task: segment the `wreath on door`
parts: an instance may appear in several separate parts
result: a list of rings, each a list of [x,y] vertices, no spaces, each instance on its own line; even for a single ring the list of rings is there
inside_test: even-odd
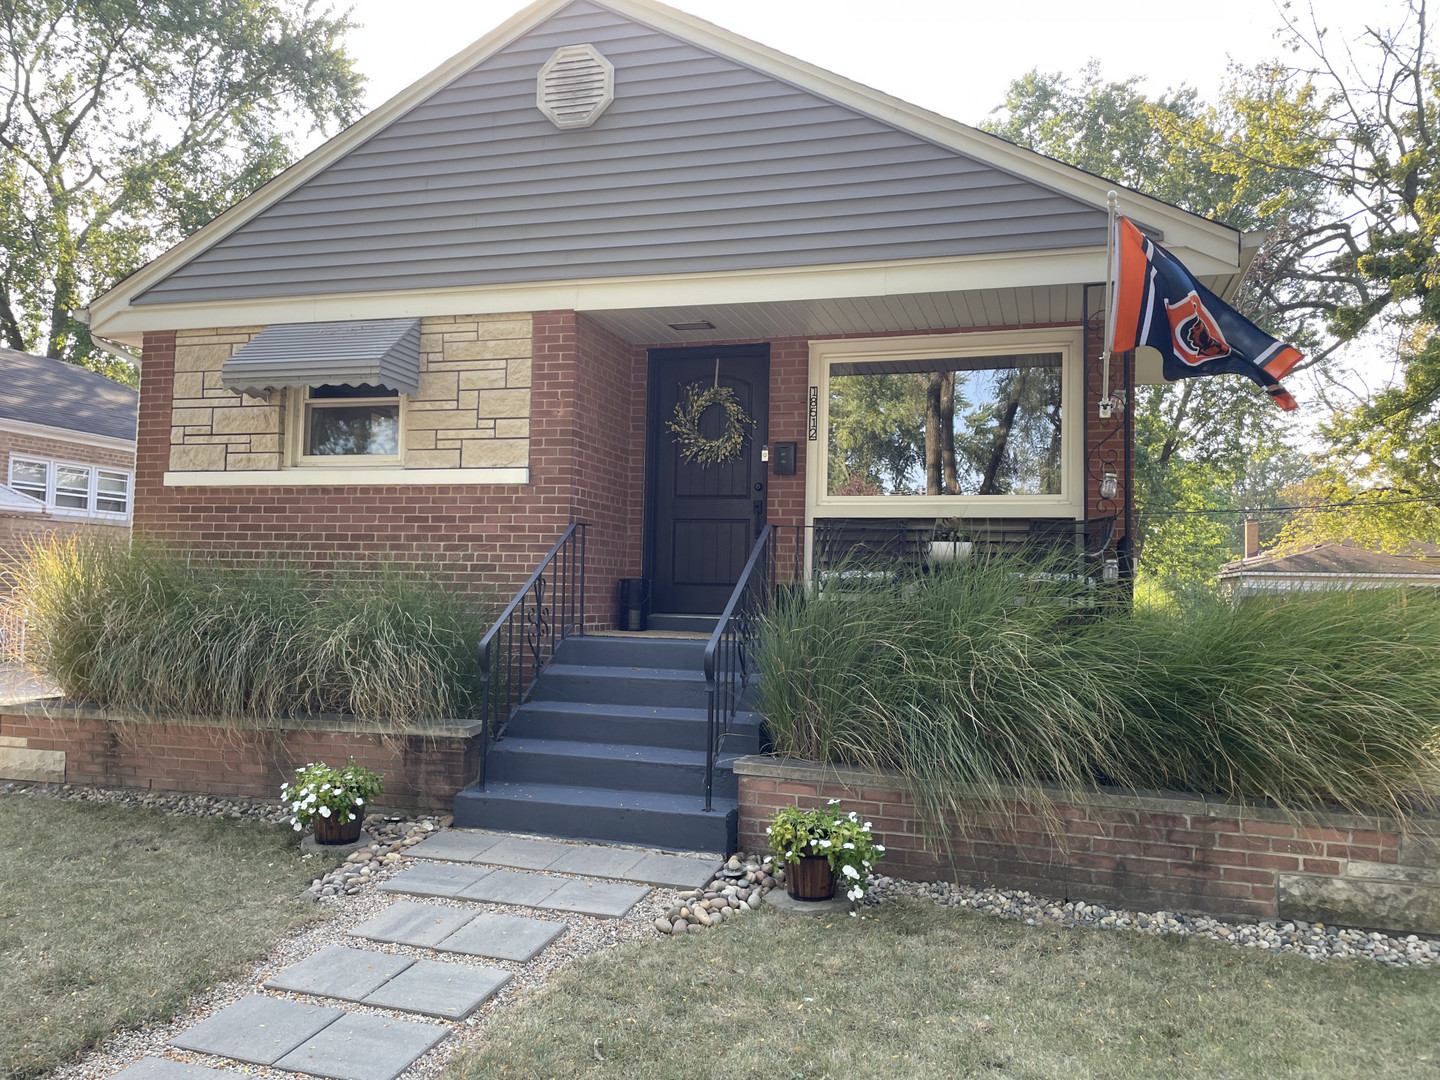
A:
[[[684,462],[705,467],[730,463],[740,458],[749,430],[755,428],[755,420],[749,416],[732,388],[718,385],[718,360],[716,382],[707,388],[702,382],[690,384],[681,395],[667,428],[674,436]],[[704,437],[700,429],[700,418],[710,408],[717,405],[724,410],[726,419],[722,432],[713,439]]]

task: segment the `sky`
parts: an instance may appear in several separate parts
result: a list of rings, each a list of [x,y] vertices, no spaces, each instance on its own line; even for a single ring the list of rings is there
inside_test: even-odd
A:
[[[963,122],[978,123],[1002,100],[1008,83],[1031,69],[1077,73],[1091,57],[1099,60],[1106,78],[1144,77],[1150,94],[1184,82],[1213,97],[1231,61],[1249,65],[1283,53],[1273,34],[1281,19],[1270,0],[1212,0],[1191,4],[1136,0],[1103,0],[1100,4],[1050,0],[676,0],[671,5],[819,66]],[[365,24],[348,38],[360,69],[369,79],[368,105],[376,106],[523,8],[520,0],[353,0],[353,20]],[[1315,0],[1323,21],[1333,18],[1337,30],[1359,31],[1355,12],[1371,6],[1354,0]]]

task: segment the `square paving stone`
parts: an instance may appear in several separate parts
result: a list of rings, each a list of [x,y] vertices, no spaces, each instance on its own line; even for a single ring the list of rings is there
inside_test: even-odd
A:
[[[157,1057],[145,1057],[113,1075],[112,1080],[189,1080],[240,1080],[243,1074],[231,1071],[214,1069],[198,1065]]]
[[[536,870],[545,869],[559,858],[576,850],[574,845],[513,837],[505,837],[485,851],[480,861],[494,865],[515,868]]]
[[[341,1080],[391,1080],[447,1035],[449,1029],[439,1025],[390,1019],[367,1014],[347,1014],[277,1062],[275,1067]]]
[[[381,890],[408,894],[450,897],[492,872],[490,868],[473,865],[457,865],[445,863],[420,863],[389,879],[380,885]]]
[[[458,893],[456,897],[493,903],[535,907],[539,905],[566,884],[567,879],[532,872],[508,870],[496,870]]]
[[[444,829],[406,850],[406,854],[415,858],[462,862],[474,860],[505,837],[490,834],[461,832]]]
[[[262,1065],[270,1065],[345,1015],[344,1011],[258,995],[249,995],[173,1038],[171,1044],[180,1048]]]
[[[546,867],[549,872],[595,877],[629,879],[628,871],[640,862],[647,853],[631,849],[600,847],[577,847]]]
[[[625,884],[612,882],[574,880],[564,885],[540,905],[544,909],[566,911],[606,918],[617,918],[622,916],[642,898],[651,891],[649,886]]]
[[[464,909],[400,900],[372,919],[349,931],[350,935],[381,941],[421,947],[432,947],[474,918],[474,913]]]
[[[453,1020],[463,1020],[510,980],[511,974],[498,969],[422,960],[365,998],[363,1004],[423,1014]]]
[[[482,912],[468,924],[436,946],[445,951],[523,962],[530,960],[568,928],[564,923]]]
[[[724,864],[718,860],[651,853],[646,855],[626,873],[626,880],[646,882],[655,885],[689,889],[704,886]]]
[[[329,946],[266,981],[267,988],[352,1001],[359,1001],[411,966],[414,961],[407,957],[339,946]]]

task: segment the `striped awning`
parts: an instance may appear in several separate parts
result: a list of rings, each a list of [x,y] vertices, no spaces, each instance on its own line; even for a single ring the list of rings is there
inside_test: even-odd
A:
[[[420,319],[378,319],[320,323],[278,324],[269,326],[224,362],[221,374],[224,388],[259,396],[275,388],[324,385],[375,385],[414,395],[419,389]]]

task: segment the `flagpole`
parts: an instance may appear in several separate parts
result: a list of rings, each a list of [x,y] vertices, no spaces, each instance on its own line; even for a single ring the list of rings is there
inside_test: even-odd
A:
[[[1118,191],[1110,190],[1107,194],[1108,226],[1106,236],[1107,252],[1106,275],[1105,312],[1101,360],[1102,364],[1102,395],[1098,403],[1098,415],[1100,419],[1110,419],[1115,404],[1110,396],[1110,368],[1112,333],[1113,329],[1111,324],[1115,290],[1114,273],[1115,249],[1115,236],[1118,202]]]

